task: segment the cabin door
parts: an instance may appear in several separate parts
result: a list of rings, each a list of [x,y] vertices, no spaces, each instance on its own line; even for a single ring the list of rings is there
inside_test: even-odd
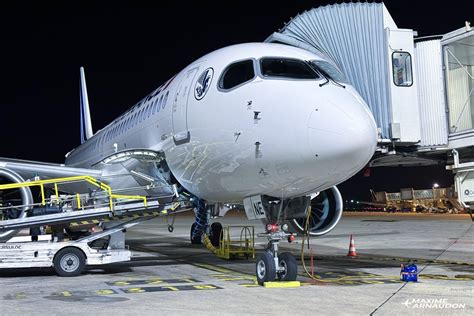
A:
[[[196,75],[197,71],[199,67],[195,67],[187,71],[184,75],[179,84],[174,100],[172,115],[173,128],[174,136],[174,141],[176,145],[179,145],[190,141],[190,133],[188,129],[187,120],[187,112],[188,98],[192,89],[192,84]]]

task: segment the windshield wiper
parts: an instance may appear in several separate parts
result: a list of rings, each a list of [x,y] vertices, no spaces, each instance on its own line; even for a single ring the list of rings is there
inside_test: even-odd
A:
[[[306,61],[313,70],[314,71],[319,75],[325,79],[326,81],[320,84],[319,83],[319,87],[325,86],[326,85],[331,81],[336,85],[345,89],[346,87],[346,86],[336,81],[323,70],[316,66],[316,65],[309,61]]]
[[[325,76],[322,77],[326,80],[324,83],[319,84],[319,87],[321,87],[329,83],[331,81]]]

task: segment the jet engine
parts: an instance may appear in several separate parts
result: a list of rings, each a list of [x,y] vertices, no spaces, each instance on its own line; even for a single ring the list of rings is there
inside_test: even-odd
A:
[[[312,236],[321,236],[331,231],[339,221],[342,215],[343,207],[343,201],[340,193],[336,186],[334,186],[322,192],[311,200],[311,215],[309,219],[308,228],[309,234]],[[293,219],[289,222],[296,232],[301,233],[305,230],[306,224],[306,217],[304,218],[299,218]]]
[[[31,205],[34,203],[31,191],[29,187],[23,187],[19,189],[11,192],[7,191],[3,192],[2,203],[2,207],[8,206],[9,200],[7,196],[9,194],[13,195],[16,199],[18,196],[18,201],[14,201],[14,203],[11,203],[12,207],[8,209],[4,209],[0,214],[2,219],[6,219],[23,218],[27,216],[28,207],[24,205]],[[8,183],[18,183],[26,181],[18,174],[14,171],[4,168],[0,168],[0,178]],[[9,239],[14,236],[18,232],[14,230],[4,231],[0,231],[0,242],[5,241]],[[15,207],[15,205],[23,205],[22,207]]]

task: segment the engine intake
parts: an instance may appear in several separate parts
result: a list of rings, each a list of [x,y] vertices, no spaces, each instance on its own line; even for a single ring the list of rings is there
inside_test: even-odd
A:
[[[342,215],[343,207],[343,201],[340,193],[336,186],[334,186],[324,191],[320,192],[320,194],[311,200],[311,214],[310,221],[308,225],[308,231],[311,236],[321,236],[331,231],[339,221]],[[306,226],[306,217],[304,218],[296,218],[290,221],[290,223],[297,232],[302,233]]]
[[[16,183],[24,182],[25,180],[17,173],[15,171],[4,168],[0,168],[0,177],[10,181]],[[33,205],[34,202],[31,191],[29,187],[23,187],[19,189],[21,197],[21,205]],[[6,231],[0,231],[0,243],[8,240],[15,235],[19,231],[13,230]],[[23,218],[27,216],[27,211],[30,207],[25,206],[21,208],[17,218]]]

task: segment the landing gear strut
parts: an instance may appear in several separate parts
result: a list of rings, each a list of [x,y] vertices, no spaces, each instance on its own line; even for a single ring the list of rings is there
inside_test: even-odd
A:
[[[280,241],[287,238],[293,234],[280,231],[278,225],[272,224],[267,226],[267,232],[257,236],[262,237],[268,237],[268,244],[266,250],[257,258],[256,267],[256,275],[258,284],[262,285],[266,282],[270,282],[276,279],[284,281],[295,281],[297,276],[297,265],[296,260],[292,254],[285,252],[278,255],[278,246]]]
[[[190,235],[190,239],[192,244],[202,244],[202,235],[206,232],[210,218],[210,213],[206,206],[205,201],[197,198],[194,198],[192,201],[195,206],[195,221],[192,225]]]

